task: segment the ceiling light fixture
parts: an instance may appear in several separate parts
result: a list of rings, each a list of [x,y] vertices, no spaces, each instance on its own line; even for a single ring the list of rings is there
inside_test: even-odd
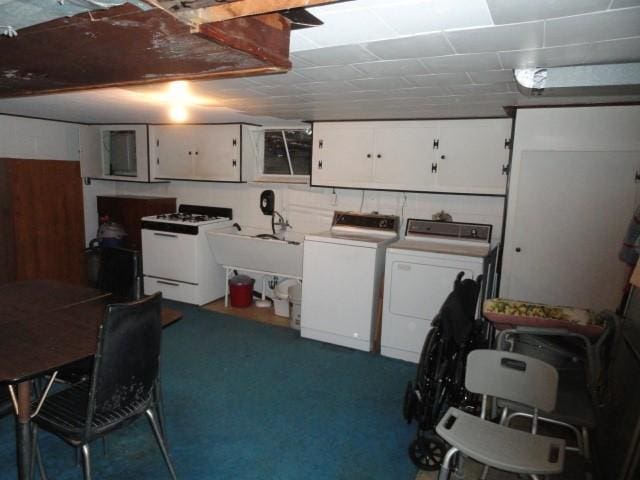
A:
[[[617,95],[636,94],[640,93],[640,63],[625,63],[623,64],[609,64],[540,68],[514,69],[514,75],[518,89],[524,96],[552,96]]]
[[[188,112],[186,108],[182,105],[175,105],[169,108],[169,116],[172,121],[180,123],[185,122],[188,118]]]

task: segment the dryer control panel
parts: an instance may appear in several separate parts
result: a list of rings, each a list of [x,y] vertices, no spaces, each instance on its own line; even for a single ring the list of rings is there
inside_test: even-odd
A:
[[[405,233],[405,237],[432,237],[476,241],[488,243],[491,241],[492,224],[480,224],[457,222],[451,222],[421,219],[408,219]]]

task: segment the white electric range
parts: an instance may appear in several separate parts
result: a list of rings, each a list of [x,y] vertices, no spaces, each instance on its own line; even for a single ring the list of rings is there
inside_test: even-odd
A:
[[[232,226],[232,209],[225,208],[182,204],[177,212],[151,216],[142,218],[143,268],[144,280],[144,290],[147,295],[161,290],[164,298],[199,305],[203,305],[223,296],[225,291],[224,272],[221,266],[217,264],[207,242],[206,232],[216,229],[224,229]]]
[[[447,222],[419,219],[408,219],[404,238],[387,246],[386,258],[381,337],[381,355],[417,363],[427,334],[431,327],[431,322],[438,313],[447,296],[453,289],[455,279],[460,272],[464,272],[464,278],[482,279],[479,306],[487,295],[493,296],[493,282],[495,269],[496,249],[491,242],[492,225],[455,222]]]

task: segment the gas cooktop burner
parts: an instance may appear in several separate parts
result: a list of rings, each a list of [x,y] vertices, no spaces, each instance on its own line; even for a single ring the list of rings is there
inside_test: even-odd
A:
[[[161,214],[156,216],[157,219],[161,219],[178,221],[192,223],[204,222],[214,220],[222,217],[211,216],[200,214],[176,213],[171,213],[169,214]]]

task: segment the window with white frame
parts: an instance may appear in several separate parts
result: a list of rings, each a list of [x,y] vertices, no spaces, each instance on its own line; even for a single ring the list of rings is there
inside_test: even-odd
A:
[[[311,165],[311,161],[312,137],[310,129],[266,129],[264,132],[264,152],[262,162],[262,175],[269,176],[280,176],[303,177],[310,175]]]

